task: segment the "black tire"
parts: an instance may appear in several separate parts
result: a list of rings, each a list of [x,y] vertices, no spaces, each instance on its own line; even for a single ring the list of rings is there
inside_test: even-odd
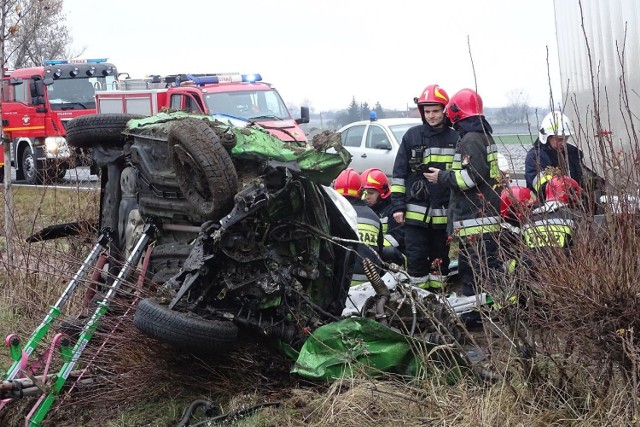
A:
[[[3,183],[4,181],[4,166],[1,166],[0,169],[0,183]]]
[[[21,166],[25,181],[29,184],[34,185],[41,184],[43,183],[42,164],[38,161],[31,148],[27,146],[23,153],[21,164]]]
[[[174,122],[169,131],[168,140],[171,162],[175,172],[177,183],[185,198],[193,207],[196,213],[206,220],[218,220],[229,211],[233,203],[233,197],[236,193],[238,188],[238,176],[230,156],[221,143],[220,139],[209,125],[201,119],[186,119]]]
[[[70,121],[67,126],[66,133],[67,142],[69,146],[80,148],[90,148],[99,145],[103,145],[113,147],[120,147],[124,145],[125,139],[122,133],[126,128],[127,122],[132,119],[139,119],[147,116],[134,114],[114,113],[109,114],[95,114],[80,116]]]
[[[194,353],[210,355],[222,355],[229,352],[237,340],[238,332],[237,326],[230,321],[206,320],[190,314],[169,310],[167,306],[162,305],[152,298],[146,298],[139,302],[134,318],[134,326],[144,334],[158,340]]]
[[[45,178],[47,183],[54,183],[62,181],[65,176],[67,171],[67,167],[63,165],[58,165],[52,164],[45,170]]]

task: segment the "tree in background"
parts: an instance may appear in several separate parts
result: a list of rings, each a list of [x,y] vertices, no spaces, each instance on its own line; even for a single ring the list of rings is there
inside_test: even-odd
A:
[[[44,60],[77,56],[69,51],[69,46],[72,40],[66,25],[66,18],[62,12],[63,0],[0,0],[1,15],[0,20],[0,34],[3,44],[3,63],[13,68],[18,68],[42,65]]]
[[[361,120],[367,120],[370,118],[370,114],[371,110],[367,102],[365,102],[361,104],[360,113]]]
[[[360,114],[360,107],[354,96],[348,108],[347,109],[347,113],[348,123],[354,122],[360,120],[361,115]]]
[[[501,108],[497,116],[498,120],[506,124],[515,124],[526,123],[528,114],[530,109],[528,102],[528,95],[521,89],[514,89],[506,94],[508,101],[507,106]]]
[[[376,113],[378,119],[384,118],[384,112],[382,107],[380,103],[378,102],[376,102],[374,109],[374,110]]]

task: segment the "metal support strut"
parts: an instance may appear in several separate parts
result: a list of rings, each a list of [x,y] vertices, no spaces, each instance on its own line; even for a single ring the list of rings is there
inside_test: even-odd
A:
[[[104,298],[99,304],[93,315],[85,325],[71,353],[71,357],[63,364],[53,384],[47,391],[43,393],[30,412],[33,416],[28,416],[25,425],[32,427],[39,427],[46,416],[54,401],[59,394],[80,357],[96,330],[100,320],[107,312],[109,304],[122,284],[126,279],[132,269],[138,264],[143,252],[158,230],[159,224],[154,218],[148,218],[145,225],[141,236]]]
[[[18,336],[14,334],[7,336],[5,341],[11,350],[11,355],[14,361],[4,377],[5,381],[13,380],[17,376],[21,369],[25,369],[27,365],[29,357],[45,336],[54,322],[61,312],[62,307],[66,304],[78,285],[92,266],[102,251],[106,249],[110,240],[112,240],[113,232],[110,228],[106,227],[102,229],[95,245],[65,289],[58,301],[51,307],[49,312],[40,325],[36,328],[23,348],[20,351],[20,340]]]

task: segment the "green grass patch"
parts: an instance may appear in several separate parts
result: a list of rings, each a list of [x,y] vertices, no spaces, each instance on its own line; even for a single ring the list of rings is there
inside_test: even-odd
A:
[[[498,135],[494,134],[493,136],[496,143],[503,144],[516,144],[520,145],[529,146],[537,139],[537,135],[522,134],[510,134]]]

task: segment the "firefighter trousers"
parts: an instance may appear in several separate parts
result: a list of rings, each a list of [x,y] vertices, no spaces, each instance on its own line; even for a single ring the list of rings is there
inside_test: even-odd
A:
[[[458,271],[464,296],[471,296],[482,291],[487,292],[487,286],[494,286],[498,283],[499,277],[504,273],[504,268],[498,257],[498,244],[496,240],[497,237],[490,234],[472,236],[459,242]]]
[[[448,238],[446,229],[435,229],[430,225],[426,227],[405,224],[405,244],[409,275],[415,277],[427,276],[431,273],[439,273],[445,276],[449,274],[449,251]],[[437,259],[441,259],[441,263],[437,265],[433,262]]]

